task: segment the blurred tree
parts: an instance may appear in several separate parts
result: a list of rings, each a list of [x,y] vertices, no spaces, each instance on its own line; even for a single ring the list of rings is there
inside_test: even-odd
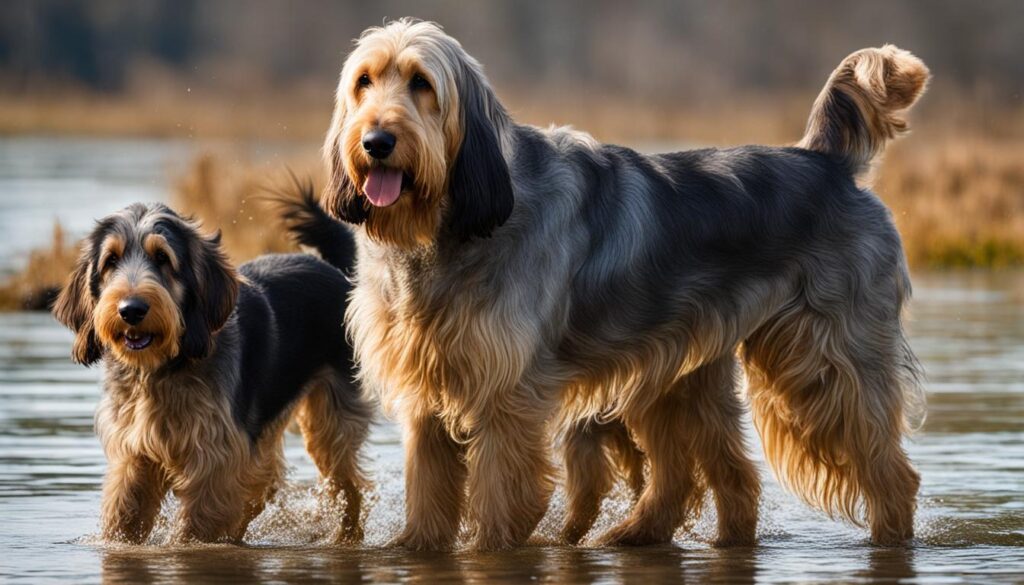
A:
[[[972,89],[985,84],[994,95],[1019,96],[1024,76],[1024,3],[1019,0],[867,0],[859,2],[806,0],[634,0],[555,0],[547,1],[497,0],[490,2],[387,0],[307,0],[149,0],[5,0],[0,3],[0,84],[9,89],[22,89],[39,80],[70,79],[99,89],[121,89],[137,68],[154,63],[185,75],[202,77],[206,71],[220,71],[220,83],[246,84],[312,78],[319,82],[332,80],[351,40],[368,26],[406,15],[438,21],[467,47],[501,83],[581,86],[641,96],[672,92],[684,97],[706,97],[737,89],[767,90],[818,85],[840,58],[859,47],[894,42],[921,55],[946,82]]]

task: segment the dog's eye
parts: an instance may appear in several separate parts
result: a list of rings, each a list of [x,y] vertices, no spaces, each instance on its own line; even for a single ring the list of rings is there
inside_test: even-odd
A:
[[[429,82],[422,76],[416,73],[412,78],[410,82],[410,87],[412,91],[421,90],[430,90],[431,86]]]
[[[119,260],[118,254],[110,253],[104,260],[101,269],[105,271],[115,268]]]
[[[372,84],[369,75],[364,73],[358,78],[357,85],[360,87],[367,87]]]
[[[169,258],[166,253],[159,249],[155,254],[153,259],[157,265],[162,266],[169,262]]]

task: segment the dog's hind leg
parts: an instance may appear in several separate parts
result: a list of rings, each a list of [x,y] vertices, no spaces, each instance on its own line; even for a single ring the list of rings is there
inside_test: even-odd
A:
[[[715,494],[719,529],[717,545],[751,544],[755,537],[760,489],[757,472],[747,455],[743,440],[740,418],[742,410],[736,396],[736,359],[730,354],[702,366],[676,382],[673,387],[640,411],[625,413],[625,419],[650,463],[650,481],[629,517],[600,537],[599,542],[605,545],[643,545],[669,542],[677,527],[685,525],[699,514],[706,486],[712,488]]]
[[[687,396],[693,414],[690,445],[715,499],[718,529],[715,546],[750,545],[755,541],[760,493],[760,481],[757,471],[749,457],[744,439],[741,419],[743,407],[737,394],[737,378],[738,370],[735,358],[730,355],[706,366],[702,385],[690,385]]]
[[[744,344],[744,358],[747,368],[755,423],[761,435],[767,459],[779,478],[809,503],[860,525],[862,504],[874,543],[886,545],[900,544],[913,536],[913,518],[919,479],[900,443],[909,426],[909,411],[920,396],[916,378],[916,363],[903,336],[899,320],[899,301],[883,297],[870,303],[851,301],[831,314],[810,310],[802,301],[796,301],[752,335]]]
[[[624,420],[646,456],[650,466],[650,473],[646,487],[628,518],[599,537],[598,543],[605,546],[629,545],[633,546],[668,543],[676,529],[700,511],[705,486],[698,475],[699,463],[693,447],[700,422],[692,403],[691,389],[695,391],[718,381],[722,367],[717,364],[708,364],[697,369],[641,407],[623,413]]]
[[[298,407],[296,418],[302,432],[307,450],[322,475],[327,496],[334,502],[343,494],[345,503],[339,542],[361,542],[363,535],[361,516],[362,492],[369,484],[360,465],[360,450],[367,437],[372,416],[370,408],[353,382],[347,379],[343,373],[331,371],[316,379]]]
[[[251,466],[244,471],[245,478],[244,483],[247,487],[247,503],[244,517],[235,534],[235,540],[242,541],[250,523],[259,516],[280,488],[282,483],[286,466],[283,450],[283,435],[290,412],[272,426],[264,430],[256,446],[256,457]]]
[[[566,470],[566,488],[568,500],[568,515],[561,533],[562,541],[572,544],[577,544],[591,528],[598,514],[601,502],[615,482],[615,466],[624,474],[636,498],[642,493],[644,484],[644,456],[632,439],[624,424],[619,419],[604,421],[595,418],[587,418],[573,422],[565,434],[563,447]]]

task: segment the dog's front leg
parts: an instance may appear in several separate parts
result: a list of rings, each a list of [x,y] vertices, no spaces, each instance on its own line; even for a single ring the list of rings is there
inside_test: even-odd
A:
[[[196,464],[181,473],[181,480],[175,482],[173,489],[181,504],[172,540],[176,542],[211,542],[233,540],[238,533],[239,526],[244,520],[247,503],[246,493],[239,479],[239,471],[235,466],[208,464],[200,469]]]
[[[101,511],[101,529],[104,540],[122,541],[137,544],[145,541],[151,531],[167,488],[166,478],[160,466],[148,458],[126,455],[111,458],[104,481]]]
[[[536,394],[518,390],[497,403],[482,417],[472,432],[467,451],[467,462],[469,469],[469,507],[474,530],[474,548],[478,550],[494,550],[510,548],[524,543],[546,512],[553,485],[553,473],[550,460],[546,424],[547,412],[543,404],[537,404]]]
[[[415,550],[446,550],[451,548],[457,538],[462,514],[466,474],[462,446],[452,438],[437,415],[425,409],[410,406],[404,414],[405,421],[406,463],[405,467],[406,487],[406,528],[391,544]]]

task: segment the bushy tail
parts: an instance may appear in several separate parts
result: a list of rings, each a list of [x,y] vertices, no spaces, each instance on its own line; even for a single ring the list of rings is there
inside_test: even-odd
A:
[[[356,251],[353,235],[346,226],[329,216],[316,201],[312,182],[304,183],[295,178],[294,187],[298,194],[284,194],[274,199],[286,228],[292,237],[301,245],[314,248],[325,261],[346,273],[350,273],[355,265]]]
[[[930,76],[929,70],[922,61],[910,53],[891,45],[880,47],[863,49],[846,57],[832,74],[813,107],[804,136],[797,146],[829,154],[843,161],[860,183],[868,180],[873,163],[885,148],[887,141],[906,131],[908,127],[902,113],[914,104],[924,92]]]

